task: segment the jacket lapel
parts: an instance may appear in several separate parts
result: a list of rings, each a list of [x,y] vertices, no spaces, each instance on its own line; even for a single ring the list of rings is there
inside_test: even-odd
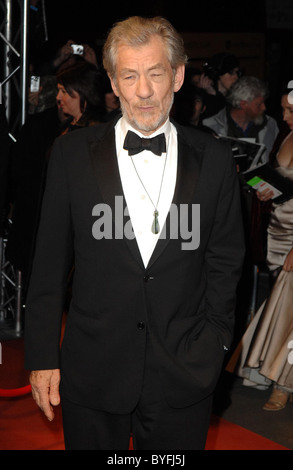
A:
[[[103,200],[104,204],[108,205],[111,210],[113,221],[113,237],[117,236],[124,239],[132,254],[140,265],[143,267],[143,263],[137,243],[135,238],[125,237],[124,230],[124,226],[125,218],[121,218],[121,214],[125,214],[126,204],[121,181],[117,159],[115,140],[115,131],[114,127],[116,123],[111,122],[106,128],[105,133],[100,137],[96,137],[89,140],[89,150],[94,171]],[[128,223],[131,224],[130,218]]]
[[[172,203],[178,210],[181,204],[190,204],[195,190],[200,170],[201,154],[204,150],[200,146],[196,148],[189,146],[180,131],[180,128],[177,128],[178,132],[178,153],[177,176],[174,195]],[[148,268],[156,261],[168,244],[170,239],[172,236],[172,231],[171,216],[169,211],[165,224],[165,232],[161,235],[159,240],[148,264]],[[177,226],[176,228],[176,233],[180,233]],[[167,235],[169,231],[170,236]]]

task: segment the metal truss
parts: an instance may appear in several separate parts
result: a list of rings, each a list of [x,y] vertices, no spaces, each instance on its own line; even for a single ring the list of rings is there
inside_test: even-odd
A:
[[[7,236],[5,235],[0,238],[0,326],[1,334],[4,338],[17,337],[22,335],[22,283],[21,272],[17,270],[10,264],[5,255],[7,242]]]
[[[3,59],[3,67],[1,67],[0,86],[0,103],[5,106],[7,120],[9,128],[9,137],[15,142],[14,134],[18,131],[25,121],[27,112],[27,102],[26,98],[27,82],[28,77],[27,68],[27,50],[28,8],[29,0],[0,0],[0,48]],[[8,338],[22,335],[22,291],[21,272],[15,269],[6,258],[7,235],[5,233],[0,239],[0,337]],[[9,226],[6,233],[9,234]],[[8,226],[11,222],[12,221],[8,221]]]
[[[0,98],[5,106],[10,132],[10,136],[13,137],[13,133],[18,130],[20,126],[24,124],[27,112],[26,98],[27,82],[28,78],[27,69],[27,43],[28,21],[28,6],[29,0],[0,0],[0,7],[1,20],[0,29],[0,43],[3,60],[3,76],[0,77]]]

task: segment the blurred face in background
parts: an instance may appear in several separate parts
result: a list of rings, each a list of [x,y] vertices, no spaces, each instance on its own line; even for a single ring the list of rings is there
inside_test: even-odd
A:
[[[220,92],[224,95],[226,95],[229,90],[236,81],[238,80],[239,76],[239,68],[235,68],[230,72],[228,72],[220,76],[218,82],[218,88]]]
[[[194,101],[194,113],[192,119],[192,123],[197,126],[199,123],[201,114],[205,111],[206,107],[200,97],[196,97]]]
[[[293,104],[290,104],[288,100],[288,95],[283,95],[281,100],[281,104],[283,116],[283,120],[286,122],[290,129],[291,130],[293,130]]]
[[[260,96],[255,98],[251,101],[250,102],[246,101],[243,102],[242,107],[245,111],[247,119],[257,125],[261,125],[263,121],[264,117],[264,113],[266,109],[264,97]]]
[[[119,100],[112,91],[107,93],[105,93],[105,105],[107,112],[110,112],[115,110],[119,108],[120,105]]]
[[[71,95],[69,95],[69,94],[61,84],[56,85],[58,89],[57,98],[58,104],[62,110],[65,115],[69,115],[73,117],[74,121],[78,121],[82,114],[80,107],[80,98],[78,93],[73,90]]]

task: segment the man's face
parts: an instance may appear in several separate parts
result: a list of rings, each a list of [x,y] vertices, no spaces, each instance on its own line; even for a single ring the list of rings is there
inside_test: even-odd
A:
[[[145,135],[149,135],[162,126],[167,119],[173,102],[173,94],[181,88],[184,78],[184,65],[180,65],[175,72],[172,69],[168,57],[166,48],[162,40],[159,36],[153,36],[147,44],[137,47],[130,47],[122,44],[118,47],[116,69],[116,79],[110,77],[114,93],[119,97],[122,111],[128,122],[136,129]]]
[[[228,72],[220,76],[218,85],[220,90],[221,91],[225,94],[228,92],[234,83],[238,80],[239,76],[238,77],[239,69],[238,67],[229,72]]]
[[[263,120],[264,113],[266,109],[265,103],[264,101],[264,97],[260,96],[254,99],[250,102],[245,102],[245,109],[248,120],[253,122],[256,124],[262,124]]]
[[[198,121],[200,117],[200,115],[204,112],[206,107],[203,103],[202,99],[198,97],[197,97],[194,102],[194,111],[193,118],[197,120]]]

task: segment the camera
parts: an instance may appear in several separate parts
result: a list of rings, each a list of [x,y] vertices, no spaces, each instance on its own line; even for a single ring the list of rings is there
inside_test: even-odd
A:
[[[78,55],[83,55],[84,51],[84,49],[83,45],[72,44],[71,47],[73,51],[73,54]]]
[[[40,77],[38,76],[31,76],[30,87],[30,91],[33,92],[38,92],[40,88]]]

